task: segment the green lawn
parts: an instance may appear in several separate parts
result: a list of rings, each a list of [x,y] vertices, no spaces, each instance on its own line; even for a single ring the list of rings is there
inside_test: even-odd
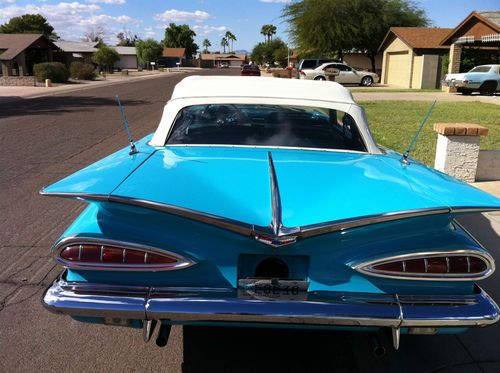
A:
[[[434,123],[438,122],[449,123],[476,123],[489,128],[489,135],[481,138],[481,149],[495,149],[500,150],[500,105],[475,102],[437,102],[433,111],[412,152],[411,157],[424,162],[433,167],[435,154],[437,135],[432,129]],[[365,109],[371,129],[378,143],[399,152],[404,152],[410,144],[412,138],[433,102],[427,101],[365,101],[359,103]]]
[[[367,87],[365,88],[349,88],[351,92],[356,93],[389,93],[412,92],[418,93],[425,92],[430,92],[434,93],[438,92],[442,92],[442,90],[440,89],[435,88],[423,89],[399,89],[381,88],[371,87]]]

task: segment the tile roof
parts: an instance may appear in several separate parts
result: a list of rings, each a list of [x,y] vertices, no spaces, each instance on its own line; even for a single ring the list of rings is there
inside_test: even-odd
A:
[[[476,13],[485,18],[491,22],[495,24],[500,28],[500,11],[480,11]]]
[[[464,33],[468,34],[468,30],[471,28],[466,25],[475,18],[475,22],[483,23],[487,25],[493,32],[500,33],[500,11],[481,11],[479,12],[473,11],[454,29],[444,37],[441,42],[442,45],[449,45],[454,42],[461,36],[467,36]],[[479,37],[484,35],[478,34],[480,35],[470,35],[472,36]]]
[[[168,57],[181,58],[185,56],[185,48],[164,48],[163,51],[162,56],[164,57]]]
[[[0,34],[0,50],[6,50],[0,54],[0,60],[12,60],[18,55],[39,39],[39,38],[44,37],[42,34]]]
[[[391,27],[388,34],[392,33],[410,47],[414,49],[448,49],[440,44],[440,42],[454,29],[450,28],[432,28],[410,27]],[[383,45],[387,38],[386,36],[381,46]]]

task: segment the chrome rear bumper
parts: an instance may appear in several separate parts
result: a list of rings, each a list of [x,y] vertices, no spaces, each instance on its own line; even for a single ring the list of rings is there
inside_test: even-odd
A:
[[[43,296],[43,304],[51,312],[76,316],[106,317],[149,320],[169,320],[181,323],[196,321],[201,322],[277,323],[311,325],[386,327],[396,328],[413,327],[455,327],[484,326],[495,323],[500,318],[498,306],[486,293],[478,288],[477,294],[465,296],[398,296],[352,293],[312,292],[308,293],[307,301],[297,300],[292,301],[263,299],[248,299],[240,297],[235,289],[126,287],[94,284],[73,283],[62,280],[56,280]]]

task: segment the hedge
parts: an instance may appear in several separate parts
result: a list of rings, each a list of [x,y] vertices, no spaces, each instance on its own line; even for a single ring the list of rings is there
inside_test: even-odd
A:
[[[80,62],[76,61],[71,63],[70,68],[70,74],[71,78],[81,80],[92,80],[96,78],[96,74],[94,66],[91,64],[87,64]]]
[[[68,81],[70,74],[68,70],[65,65],[59,62],[49,62],[43,63],[35,64],[33,68],[35,76],[38,82],[43,82],[47,79],[51,79],[52,82],[59,83],[64,83]]]

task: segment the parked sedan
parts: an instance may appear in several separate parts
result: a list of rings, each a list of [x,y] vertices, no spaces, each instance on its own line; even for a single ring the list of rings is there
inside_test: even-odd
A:
[[[450,87],[455,87],[457,91],[465,95],[469,95],[473,92],[477,91],[481,94],[488,95],[492,95],[496,92],[500,92],[500,64],[495,65],[486,65],[476,66],[467,73],[453,74],[447,74],[444,81],[444,84]]]
[[[299,71],[300,79],[315,80],[328,80],[329,76],[328,71],[335,69],[339,70],[339,75],[335,77],[335,81],[341,84],[358,84],[362,86],[371,86],[374,82],[378,82],[379,78],[377,74],[367,71],[359,71],[343,63],[332,63],[328,62],[321,65],[314,69],[303,69]]]
[[[244,64],[241,70],[241,76],[261,76],[261,74],[260,70],[258,66],[253,64]]]
[[[42,195],[82,200],[87,206],[51,248],[56,262],[63,267],[61,275],[45,292],[43,302],[47,309],[83,322],[142,328],[145,342],[149,340],[158,324],[157,345],[166,345],[171,324],[288,327],[375,331],[381,329],[389,331],[397,350],[401,334],[460,333],[471,327],[492,325],[500,318],[497,304],[475,283],[495,272],[494,258],[455,220],[460,215],[500,209],[500,199],[392,151],[379,147],[371,134],[363,109],[354,102],[350,91],[336,83],[266,78],[191,76],[179,82],[165,108],[157,130],[139,141],[41,190]]]

